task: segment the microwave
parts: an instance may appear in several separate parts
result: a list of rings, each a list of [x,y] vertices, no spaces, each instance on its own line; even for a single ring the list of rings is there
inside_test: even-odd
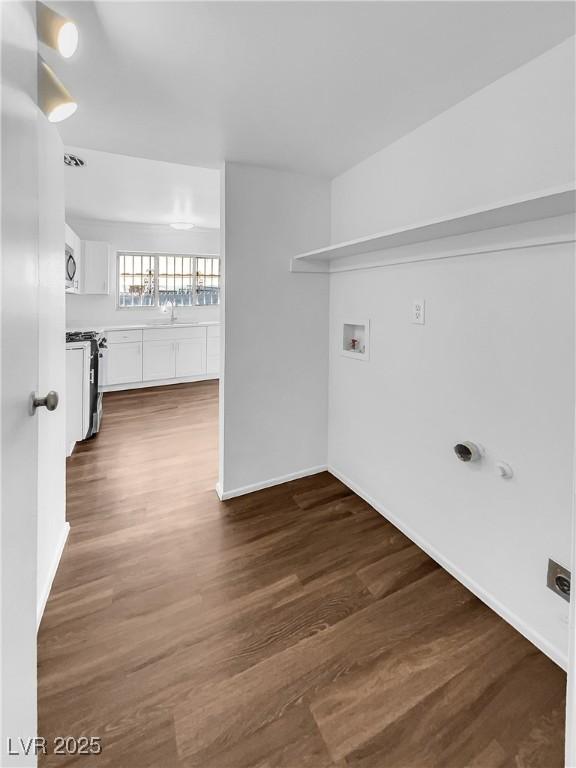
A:
[[[66,290],[72,291],[78,289],[78,279],[76,278],[77,266],[74,256],[74,252],[72,248],[66,245],[65,250],[65,284]]]

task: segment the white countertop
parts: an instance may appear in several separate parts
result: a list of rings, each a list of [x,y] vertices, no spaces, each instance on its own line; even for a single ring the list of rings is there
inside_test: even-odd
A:
[[[190,326],[201,327],[220,325],[220,321],[185,321],[165,322],[156,322],[132,324],[93,326],[66,328],[67,332],[76,332],[93,331],[98,332],[120,330],[134,330],[154,328],[192,327]]]
[[[91,341],[75,341],[71,342],[66,342],[66,349],[76,349],[83,348],[89,351],[91,346]]]

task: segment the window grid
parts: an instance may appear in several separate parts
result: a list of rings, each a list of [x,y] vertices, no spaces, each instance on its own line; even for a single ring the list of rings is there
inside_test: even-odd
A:
[[[141,254],[119,254],[118,261],[118,289],[119,307],[141,307],[155,306],[156,287],[154,256]]]
[[[219,304],[220,282],[220,258],[186,255],[150,254],[119,252],[117,258],[117,307],[122,308],[156,308],[164,306],[168,302],[172,302],[178,307],[213,305]]]
[[[196,276],[196,289],[197,303],[200,305],[209,305],[219,303],[219,288],[220,268],[219,259],[215,258],[197,257]]]

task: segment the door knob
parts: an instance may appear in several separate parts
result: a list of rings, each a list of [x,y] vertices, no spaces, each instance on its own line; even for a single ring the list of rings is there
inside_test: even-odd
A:
[[[59,401],[59,396],[57,392],[53,391],[49,391],[45,397],[38,397],[37,395],[33,395],[32,403],[32,407],[34,411],[39,407],[46,407],[48,411],[53,411],[57,408]]]

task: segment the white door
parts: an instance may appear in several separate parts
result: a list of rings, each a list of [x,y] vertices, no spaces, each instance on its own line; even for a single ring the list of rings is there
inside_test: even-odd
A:
[[[176,377],[187,377],[204,375],[206,372],[206,342],[204,338],[177,341],[176,346]]]
[[[1,3],[2,108],[1,117],[2,193],[0,353],[1,357],[0,392],[1,475],[0,510],[0,665],[1,683],[0,712],[0,766],[35,766],[37,761],[33,755],[25,755],[17,740],[36,736],[36,701],[37,433],[38,418],[30,413],[30,394],[38,388],[38,312],[37,301],[38,279],[38,146],[36,94],[37,66],[37,43],[35,27],[35,4],[26,2]],[[9,755],[9,737],[17,741],[11,743],[17,755]]]
[[[113,385],[136,382],[142,381],[142,342],[129,342],[117,344],[110,343],[106,355],[106,385]]]
[[[38,427],[38,571],[37,620],[39,624],[68,532],[65,513],[66,401],[65,297],[63,271],[63,256],[65,245],[63,145],[56,127],[41,115],[38,116],[39,174],[38,198],[39,202],[39,285],[38,292],[39,314],[39,393],[44,394],[50,390],[58,391],[60,401],[57,409],[51,413],[42,407],[37,411]]]
[[[171,341],[144,341],[143,364],[143,381],[169,379],[175,378],[175,342]]]

